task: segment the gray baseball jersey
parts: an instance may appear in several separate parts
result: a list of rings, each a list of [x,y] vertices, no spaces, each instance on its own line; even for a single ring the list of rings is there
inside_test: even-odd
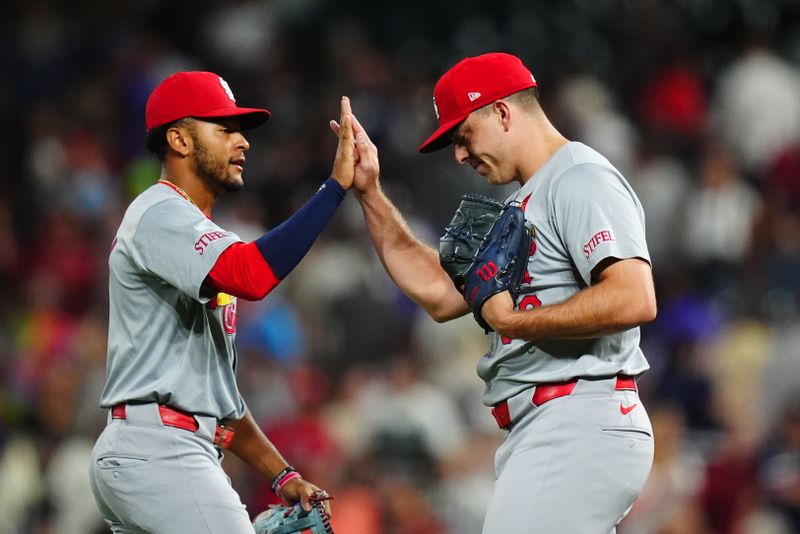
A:
[[[107,380],[100,404],[106,409],[123,402],[157,402],[192,413],[209,415],[219,419],[239,419],[245,414],[245,405],[238,391],[235,376],[237,357],[234,341],[236,328],[236,298],[222,293],[210,297],[201,294],[202,283],[220,255],[228,246],[240,240],[236,235],[220,228],[168,183],[159,182],[145,191],[131,203],[120,225],[109,259],[109,322]]]
[[[603,156],[582,143],[570,142],[560,148],[530,180],[505,202],[516,200],[523,203],[526,219],[533,226],[535,233],[526,276],[517,304],[519,310],[561,302],[592,284],[591,271],[605,258],[641,258],[649,262],[644,231],[644,214],[640,203],[627,181]],[[623,332],[593,339],[524,341],[507,339],[492,332],[490,351],[478,362],[478,374],[486,383],[484,404],[491,406],[537,383],[562,381],[577,377],[606,377],[618,374],[638,375],[650,368],[639,346],[640,335],[638,327]]]

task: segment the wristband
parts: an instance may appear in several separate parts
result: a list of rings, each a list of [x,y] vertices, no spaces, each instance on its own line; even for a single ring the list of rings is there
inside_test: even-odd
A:
[[[289,480],[300,477],[300,474],[293,466],[289,465],[280,472],[275,476],[271,485],[271,489],[276,495],[280,496],[280,492],[282,488]]]

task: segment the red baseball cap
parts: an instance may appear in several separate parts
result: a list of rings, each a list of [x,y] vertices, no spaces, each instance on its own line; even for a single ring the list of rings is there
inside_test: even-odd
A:
[[[419,148],[420,153],[428,153],[437,150],[451,143],[447,133],[466,118],[472,111],[524,89],[537,86],[535,79],[530,71],[518,57],[505,53],[489,53],[467,58],[460,61],[441,76],[434,89],[434,110],[440,125],[435,131]]]
[[[242,121],[242,129],[250,129],[261,125],[270,118],[271,114],[267,109],[237,107],[230,85],[220,76],[211,72],[191,71],[172,74],[158,85],[149,96],[146,106],[145,115],[146,128],[148,131],[185,117],[209,118],[240,117]]]

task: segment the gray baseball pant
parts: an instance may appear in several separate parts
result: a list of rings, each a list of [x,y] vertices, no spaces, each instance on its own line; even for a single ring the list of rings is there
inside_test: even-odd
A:
[[[509,404],[519,406],[521,397],[527,406],[511,427],[505,441],[497,450],[495,464],[497,478],[484,523],[483,534],[615,534],[617,525],[628,511],[644,486],[652,465],[654,446],[653,433],[649,418],[636,391],[615,390],[616,378],[598,380],[579,380],[571,394],[548,401],[537,407],[530,402],[534,389],[528,389]]]
[[[194,432],[163,425],[156,404],[126,406],[126,419],[111,419],[95,444],[90,463],[91,485],[98,507],[114,533],[124,534],[143,533],[159,534],[196,533],[253,534],[254,530],[245,508],[221,466],[222,454],[212,443],[217,420],[212,417],[195,416],[200,428]]]

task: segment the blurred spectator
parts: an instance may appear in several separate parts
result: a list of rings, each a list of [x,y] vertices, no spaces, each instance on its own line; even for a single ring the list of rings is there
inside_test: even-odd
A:
[[[99,289],[97,281],[101,266],[98,260],[99,250],[106,252],[111,240],[104,240],[102,248],[91,239],[93,235],[90,222],[75,213],[62,210],[51,210],[46,213],[29,253],[24,259],[23,265],[26,270],[26,278],[30,277],[32,289],[37,292],[45,291],[45,279],[51,286],[46,290],[52,292],[46,298],[52,302],[53,309],[77,316],[88,311],[98,299]]]
[[[755,440],[769,428],[763,419],[759,409],[759,403],[763,401],[765,396],[763,391],[766,384],[770,389],[773,385],[765,381],[765,367],[773,352],[774,335],[772,330],[761,322],[747,319],[729,322],[709,348],[711,361],[711,375],[715,386],[714,390],[716,411],[723,419],[736,418],[731,424],[746,426],[752,435],[747,437]]]
[[[0,530],[11,533],[21,532],[27,523],[35,505],[40,501],[47,490],[36,452],[37,440],[36,436],[28,433],[15,432],[5,436],[3,447],[0,451],[0,474],[4,483],[0,489]]]
[[[384,436],[384,439],[418,439],[426,453],[441,461],[455,454],[461,447],[466,437],[463,421],[453,400],[432,384],[422,379],[420,362],[413,357],[395,354],[390,363],[387,387],[381,400],[372,405],[372,413],[369,419],[373,434]]]
[[[382,500],[373,489],[366,485],[350,479],[335,490],[336,510],[331,520],[332,527],[335,532],[358,534],[370,534],[382,532],[384,521],[382,505]]]
[[[742,164],[747,172],[759,175],[774,155],[789,144],[800,140],[800,68],[782,58],[754,36],[752,41],[739,57],[720,74],[714,96],[715,130],[734,152],[740,155]]]
[[[746,522],[759,513],[759,501],[760,489],[757,476],[757,462],[756,433],[754,428],[748,426],[748,419],[738,409],[744,400],[740,397],[733,401],[725,404],[722,410],[724,414],[721,418],[722,425],[720,438],[711,451],[704,472],[704,479],[700,492],[700,502],[703,509],[705,520],[712,532],[722,534],[734,534],[740,531]],[[745,396],[744,403],[748,402]]]
[[[594,77],[584,75],[570,78],[559,88],[559,96],[561,111],[569,129],[577,140],[591,146],[607,157],[611,163],[621,171],[623,175],[629,176],[635,159],[634,152],[637,140],[637,131],[629,118],[617,110],[613,95],[602,81]]]
[[[440,508],[442,519],[446,523],[448,532],[480,532],[494,485],[495,478],[494,467],[494,452],[501,443],[503,437],[492,431],[473,431],[462,444],[460,450],[442,465],[440,492],[435,496],[435,501]]]
[[[657,352],[651,355],[652,376],[644,376],[656,386],[658,398],[663,402],[681,407],[686,424],[693,430],[708,430],[716,427],[716,420],[713,409],[712,399],[713,387],[712,361],[710,348],[723,327],[722,318],[714,309],[709,299],[689,288],[685,292],[661,301],[661,310],[652,328],[654,341],[666,352]]]
[[[248,302],[243,305],[244,312],[240,324],[242,328],[242,333],[239,337],[241,350],[249,350],[286,365],[296,364],[306,355],[307,347],[303,325],[298,316],[297,310],[282,296],[280,290],[273,293],[270,299],[256,302]]]
[[[94,443],[90,438],[77,432],[79,423],[78,414],[74,408],[83,384],[83,376],[76,365],[53,365],[46,371],[36,416],[40,430],[48,439],[48,447],[38,448],[47,490],[45,497],[52,524],[57,525],[60,532],[78,534],[94,531],[104,523],[96,507],[90,488],[87,461]]]
[[[7,377],[11,392],[27,403],[35,403],[41,394],[48,369],[73,359],[78,348],[77,331],[78,324],[75,318],[63,311],[63,285],[57,283],[55,277],[42,273],[32,279],[27,286],[28,300],[27,305],[13,320],[15,338],[13,346],[16,350],[18,355]]]
[[[685,234],[686,216],[685,211],[691,188],[691,182],[683,162],[658,144],[658,140],[647,136],[639,145],[638,160],[634,171],[630,173],[630,182],[641,202],[645,213],[645,225],[648,247],[655,271],[661,275],[673,272],[680,267],[685,255],[682,238]]]
[[[788,144],[776,154],[767,170],[765,184],[768,197],[772,202],[781,207],[795,212],[800,211],[800,142]]]
[[[720,146],[707,146],[701,157],[699,172],[699,182],[695,190],[690,193],[687,200],[684,238],[688,259],[698,271],[700,284],[709,295],[718,296],[723,293],[738,290],[738,269],[751,245],[755,220],[759,214],[760,202],[756,192],[741,178],[733,155]]]
[[[787,531],[794,532],[800,531],[800,405],[796,402],[786,407],[781,417],[777,420],[764,451],[764,458],[761,463],[759,480],[764,486],[765,498],[768,505],[776,510],[787,523]]]
[[[796,275],[800,266],[800,214],[784,208],[774,201],[767,204],[764,214],[756,227],[757,244],[748,261],[749,267],[747,274],[748,284],[744,289],[752,293],[751,300],[756,310],[771,322],[778,325],[789,323],[798,316],[798,305],[800,301],[800,281]]]
[[[354,365],[345,370],[341,375],[336,393],[324,409],[326,422],[329,432],[347,459],[352,461],[361,458],[369,452],[371,444],[372,421],[375,417],[374,406],[384,397],[385,389],[380,371],[376,368],[367,368],[362,365]]]
[[[440,534],[444,527],[426,491],[425,486],[403,476],[389,476],[384,478],[379,488],[386,504],[386,522],[381,532],[389,534]]]
[[[708,108],[705,87],[695,60],[689,53],[682,50],[676,50],[673,57],[669,58],[647,83],[641,96],[641,110],[642,118],[651,134],[660,136],[677,149],[684,149],[687,143],[699,141],[706,131]]]

